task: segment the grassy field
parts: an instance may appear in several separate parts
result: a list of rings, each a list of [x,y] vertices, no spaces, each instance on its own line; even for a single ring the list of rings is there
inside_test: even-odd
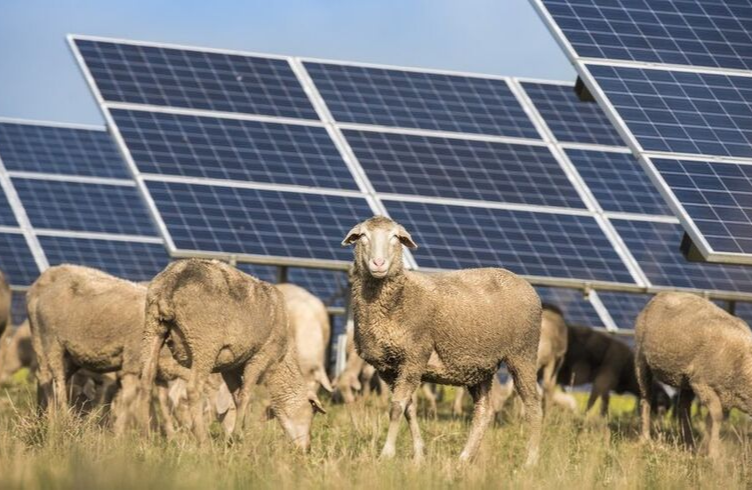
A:
[[[456,460],[467,435],[469,419],[452,419],[448,402],[441,404],[438,419],[423,418],[421,424],[427,445],[427,461],[420,467],[412,465],[409,432],[403,427],[397,459],[384,462],[376,460],[386,433],[387,421],[384,403],[375,397],[349,406],[327,404],[330,412],[314,420],[312,452],[304,456],[293,451],[276,423],[261,422],[257,409],[244,436],[227,443],[216,430],[213,441],[200,447],[185,433],[170,441],[131,434],[117,439],[93,419],[68,421],[53,428],[33,413],[33,386],[21,383],[0,391],[0,488],[109,488],[165,489],[170,488],[446,488],[450,487],[473,488],[740,488],[752,485],[752,454],[746,418],[734,413],[723,431],[723,458],[715,463],[677,448],[673,434],[646,446],[638,441],[633,398],[613,397],[612,415],[608,423],[559,412],[551,413],[545,423],[540,465],[529,469],[523,468],[525,436],[515,419],[498,422],[487,435],[477,462],[463,467]],[[670,434],[675,432],[669,422],[665,422]]]

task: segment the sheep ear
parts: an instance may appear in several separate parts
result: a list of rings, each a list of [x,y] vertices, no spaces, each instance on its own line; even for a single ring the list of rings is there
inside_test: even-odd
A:
[[[403,245],[410,249],[417,249],[418,247],[416,243],[413,240],[411,236],[404,227],[400,225],[397,232],[397,236]]]
[[[318,412],[323,414],[327,413],[320,401],[316,395],[312,393],[308,394],[308,399],[311,405],[314,412],[314,413]]]
[[[350,245],[354,243],[361,237],[362,233],[360,223],[350,230],[347,234],[345,238],[341,243],[342,246],[346,246]]]

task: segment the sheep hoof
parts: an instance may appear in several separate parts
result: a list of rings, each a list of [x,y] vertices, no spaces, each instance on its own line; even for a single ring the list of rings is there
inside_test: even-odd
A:
[[[394,458],[396,453],[395,448],[391,447],[384,447],[384,448],[381,453],[380,458],[382,460],[389,460]]]
[[[539,455],[537,451],[534,451],[529,453],[525,463],[523,467],[528,468],[538,465],[537,464],[539,460]]]

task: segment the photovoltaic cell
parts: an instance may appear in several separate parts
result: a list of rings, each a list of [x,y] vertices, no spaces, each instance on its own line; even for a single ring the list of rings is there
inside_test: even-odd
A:
[[[0,268],[4,273],[9,283],[15,286],[25,286],[30,285],[36,279],[40,272],[33,256],[24,236],[20,234],[10,233],[0,233]]]
[[[391,216],[406,226],[420,247],[412,252],[419,266],[431,268],[454,269],[473,267],[504,267],[518,274],[556,278],[632,283],[633,279],[611,244],[595,220],[590,217],[523,211],[516,211],[422,203],[387,201],[386,206]]]
[[[14,213],[3,190],[0,187],[0,225],[5,226],[10,226],[14,227],[18,226]]]
[[[565,152],[601,206],[606,211],[647,214],[654,215],[673,215],[673,213],[649,178],[646,172],[637,161],[632,153],[624,153],[586,150],[582,149],[566,149]]]
[[[147,186],[177,248],[187,250],[247,254],[310,259],[351,260],[352,253],[338,245],[352,226],[373,214],[365,199],[360,198],[238,188],[220,186],[149,181]]]
[[[12,295],[11,316],[12,314],[13,325],[19,326],[25,321],[27,316],[26,309],[26,292],[14,291]]]
[[[585,206],[557,160],[547,147],[433,137],[363,131],[344,131],[344,135],[377,192],[451,198],[584,208]]]
[[[131,178],[109,134],[104,131],[62,127],[37,124],[21,124],[0,122],[0,155],[7,170],[12,171],[39,172],[65,175],[88,176],[111,178]]]
[[[548,83],[521,82],[523,87],[535,106],[558,141],[564,143],[594,144],[624,147],[625,143],[600,107],[595,102],[582,102],[574,91],[574,86]]]
[[[304,62],[305,67],[337,122],[368,124],[395,127],[412,128],[515,137],[540,138],[540,136],[505,80],[496,79],[368,67],[311,62]]]
[[[651,159],[654,165],[692,220],[713,249],[739,253],[752,253],[752,165],[697,161],[662,159]]]
[[[635,328],[635,321],[638,315],[654,295],[640,294],[634,294],[604,291],[598,291],[598,295],[617,326],[624,329],[631,329]]]
[[[296,125],[128,110],[111,110],[112,115],[139,170],[146,173],[322,187],[357,190],[357,185],[333,142],[323,127]]]
[[[597,65],[586,65],[597,82],[644,150],[735,157],[752,157],[752,77],[748,77]]]
[[[599,58],[747,70],[752,70],[752,17],[749,0],[690,0],[674,1],[614,0],[607,2],[596,0],[541,0],[544,4],[575,50],[580,57]]]
[[[686,261],[678,249],[684,232],[679,224],[611,219],[612,223],[653,285],[662,286],[694,288],[708,290],[748,292],[752,279],[752,268],[732,265],[692,262]]]
[[[346,273],[342,271],[300,268],[288,268],[287,275],[288,282],[302,287],[320,299],[328,306],[345,306],[345,295],[350,293]],[[277,283],[277,267],[254,264],[238,264],[239,269],[267,282]]]
[[[148,213],[135,186],[124,186],[14,178],[13,183],[32,224],[36,228],[140,235],[147,236],[155,236],[156,232]]]
[[[583,297],[582,291],[578,290],[538,286],[535,287],[540,297],[542,302],[556,306],[561,310],[568,325],[589,326],[593,327],[598,326],[602,326],[603,322],[591,302]]]
[[[309,119],[318,119],[317,114],[287,61],[260,57],[228,54],[188,49],[176,49],[121,43],[76,39],[75,43],[92,75],[105,101],[141,104]]]
[[[72,263],[92,267],[122,278],[134,281],[149,281],[169,263],[169,256],[162,244],[107,240],[64,237],[40,236],[38,238],[51,266],[66,263]]]

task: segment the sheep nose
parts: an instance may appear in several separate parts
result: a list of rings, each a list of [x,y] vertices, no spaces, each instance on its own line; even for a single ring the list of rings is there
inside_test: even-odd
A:
[[[375,266],[379,268],[384,265],[385,261],[385,259],[383,258],[375,258],[371,260],[374,265]]]

